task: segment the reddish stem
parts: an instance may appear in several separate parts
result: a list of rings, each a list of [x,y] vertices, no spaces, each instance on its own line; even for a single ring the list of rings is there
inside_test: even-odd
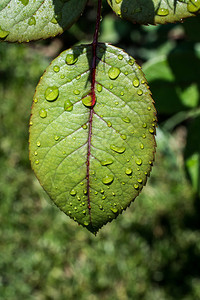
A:
[[[102,0],[98,0],[97,17],[95,29],[95,31],[92,44],[92,59],[91,76],[91,93],[92,101],[92,105],[93,107],[96,101],[95,88],[96,68],[96,56],[98,41],[98,37],[100,25],[101,13]]]
[[[90,200],[90,162],[91,148],[92,128],[92,123],[94,111],[93,105],[94,106],[96,102],[95,88],[96,76],[96,60],[97,56],[96,56],[98,41],[98,36],[100,24],[101,12],[102,0],[98,0],[97,17],[95,29],[95,31],[92,44],[92,57],[91,76],[91,92],[90,94],[92,98],[92,100],[89,118],[88,142],[87,163],[86,161],[87,169],[87,173],[86,177],[87,181],[87,188],[88,204],[89,214],[91,209]],[[91,218],[91,213],[90,216],[90,222],[92,225]]]

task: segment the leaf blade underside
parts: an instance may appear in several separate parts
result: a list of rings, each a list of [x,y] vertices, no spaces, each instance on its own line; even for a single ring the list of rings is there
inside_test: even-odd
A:
[[[70,27],[76,21],[83,11],[86,4],[87,0],[43,0],[31,1],[33,0],[1,0],[0,7],[0,40],[12,42],[28,42],[32,40],[44,39],[55,36],[62,33],[66,29]]]
[[[64,52],[52,62],[41,79],[35,93],[30,124],[30,158],[34,172],[45,190],[59,208],[76,221],[94,233],[105,224],[113,219],[130,205],[145,184],[153,163],[155,150],[155,139],[156,113],[150,93],[143,74],[140,68],[131,57],[123,51],[115,47],[105,44],[99,44],[97,50],[97,63],[95,91],[96,95],[96,105],[92,108],[86,103],[91,91],[91,72],[92,46],[78,46]]]
[[[129,0],[106,0],[116,14],[120,17],[124,19],[128,20],[134,23],[145,24],[159,24],[172,23],[177,22],[200,13],[200,0],[139,0],[135,1]]]

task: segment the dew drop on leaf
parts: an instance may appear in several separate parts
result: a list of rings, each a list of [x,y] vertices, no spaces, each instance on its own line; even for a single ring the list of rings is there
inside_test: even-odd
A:
[[[64,110],[67,111],[72,111],[73,109],[73,105],[71,101],[70,100],[66,100],[64,104]]]
[[[169,10],[165,8],[159,8],[157,11],[157,15],[160,16],[167,16],[169,14]]]
[[[74,54],[68,54],[67,53],[66,58],[65,60],[68,65],[72,65],[76,63],[78,59],[77,56],[76,58]]]
[[[44,109],[40,109],[40,110],[39,114],[41,118],[46,118],[47,116],[47,111]]]
[[[121,119],[123,120],[121,121],[124,121],[126,123],[130,123],[130,121],[129,117],[125,117]]]
[[[114,179],[114,176],[112,175],[109,175],[105,176],[102,180],[103,184],[107,185],[112,183]]]
[[[127,175],[131,175],[133,171],[132,169],[128,167],[128,169],[127,167],[125,172]]]
[[[119,210],[115,207],[111,207],[110,209],[113,213],[117,213],[118,211]]]
[[[111,67],[108,72],[108,75],[110,79],[114,80],[119,76],[120,72],[121,72],[119,68],[115,67]]]
[[[139,158],[135,160],[135,161],[138,166],[142,165],[142,160]]]
[[[0,39],[2,39],[6,38],[9,34],[10,32],[2,29],[0,25]]]
[[[102,166],[106,166],[112,164],[113,162],[113,160],[111,159],[105,159],[107,160],[102,160],[101,163]]]
[[[31,26],[36,24],[36,20],[35,17],[31,17],[28,21],[28,24]]]
[[[87,96],[82,99],[82,103],[87,107],[91,107],[92,105],[92,99],[91,95],[89,95]]]
[[[133,85],[134,87],[138,87],[140,84],[140,82],[138,78],[135,78],[133,81]]]
[[[110,149],[114,151],[115,152],[119,153],[120,154],[124,153],[126,149],[125,147],[119,147],[114,145],[110,145]]]
[[[45,92],[45,97],[47,101],[54,101],[58,98],[59,94],[59,90],[58,87],[54,86],[50,87],[48,87]]]
[[[53,67],[54,72],[56,73],[60,71],[60,67],[56,65]]]
[[[75,196],[77,193],[73,188],[70,193],[70,195]]]

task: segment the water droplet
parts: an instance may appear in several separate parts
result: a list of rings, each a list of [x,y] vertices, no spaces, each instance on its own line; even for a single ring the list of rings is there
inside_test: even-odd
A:
[[[121,72],[119,68],[115,67],[111,67],[108,72],[108,77],[109,75],[110,79],[114,80],[119,76],[120,72]]]
[[[102,200],[105,200],[106,198],[106,196],[102,196]]]
[[[77,193],[73,188],[70,193],[70,195],[75,196]]]
[[[37,166],[39,164],[39,160],[36,160],[35,163]]]
[[[69,205],[72,206],[72,202],[70,202]]]
[[[100,92],[102,91],[102,86],[99,84],[97,84],[97,91]]]
[[[153,162],[151,161],[149,161],[149,165],[153,165]]]
[[[142,184],[143,180],[140,178],[137,179],[138,183]]]
[[[158,9],[156,14],[160,16],[167,16],[169,14],[169,10],[164,8],[160,8]]]
[[[138,166],[142,165],[142,160],[139,158],[135,160],[135,161]]]
[[[143,151],[144,147],[144,146],[141,142],[140,147]]]
[[[101,163],[102,166],[106,166],[112,164],[113,162],[113,160],[111,159],[105,159],[107,160],[102,160]]]
[[[87,195],[87,189],[84,189],[83,192],[84,195]]]
[[[143,133],[142,138],[145,139],[146,137],[145,133],[144,135]]]
[[[150,111],[151,109],[150,105],[149,107],[148,105],[147,110]]]
[[[40,141],[37,141],[37,146],[40,147],[41,145]]]
[[[131,175],[133,171],[132,169],[128,167],[128,169],[127,167],[125,172],[127,175]]]
[[[101,205],[99,205],[99,209],[102,210],[103,208],[103,206]]]
[[[128,117],[125,117],[121,119],[126,123],[130,123],[130,119]]]
[[[92,99],[91,95],[89,95],[87,96],[82,99],[82,103],[87,107],[91,107],[92,105]]]
[[[51,20],[52,25],[53,24],[57,24],[58,22],[56,18],[54,16]]]
[[[66,58],[65,60],[68,65],[72,65],[76,63],[78,59],[74,54],[68,54],[67,53]]]
[[[143,93],[143,92],[140,88],[137,92],[137,93],[140,97]]]
[[[53,87],[48,87],[45,92],[45,97],[47,101],[54,101],[58,98],[59,92],[58,88],[55,86],[51,86]]]
[[[133,65],[135,61],[132,57],[128,62],[129,65]]]
[[[109,120],[107,123],[108,128],[109,127],[113,126],[112,125],[112,124]]]
[[[122,97],[124,94],[123,90],[120,94]]]
[[[145,123],[143,123],[142,127],[145,128],[147,127],[147,124]]]
[[[100,192],[102,195],[104,192],[103,188]]]
[[[80,93],[80,91],[76,89],[77,90],[75,90],[72,92],[76,95],[79,95]]]
[[[105,176],[102,180],[102,181],[105,185],[110,184],[113,182],[114,178],[114,176],[112,175],[109,175]]]
[[[60,67],[56,65],[53,67],[54,72],[56,72],[56,73],[60,71]]]
[[[81,127],[85,130],[88,128],[87,124],[85,124]]]
[[[110,209],[113,213],[117,213],[118,211],[119,210],[115,207],[111,207]]]
[[[64,104],[64,110],[69,112],[73,110],[73,105],[71,101],[70,100],[66,100]]]
[[[124,134],[120,135],[120,137],[124,140],[128,139],[126,138],[128,137]]]
[[[152,135],[154,133],[154,129],[153,128],[149,128],[149,131]]]
[[[140,84],[140,82],[138,78],[135,78],[133,81],[133,85],[134,87],[138,87]]]
[[[36,97],[34,100],[34,103],[37,103],[38,101],[38,99]]]
[[[44,109],[40,109],[39,114],[41,118],[46,118],[47,116],[47,111]]]
[[[8,36],[10,32],[2,29],[0,25],[0,39],[4,39]]]
[[[29,123],[30,126],[34,125],[33,124],[32,119]]]
[[[124,147],[119,147],[114,145],[110,145],[110,149],[113,150],[113,151],[121,154],[125,152],[126,148]]]
[[[60,137],[56,135],[54,138],[56,142],[57,141],[61,138]]]
[[[82,212],[85,216],[86,212],[84,209]]]
[[[74,207],[75,212],[77,209],[77,207]]]
[[[87,226],[89,225],[89,222],[85,221],[84,220],[84,225]]]
[[[124,75],[125,74],[127,76],[129,74],[128,71],[125,71]]]
[[[141,81],[142,84],[145,84],[145,80],[143,78]]]
[[[36,152],[35,150],[34,155],[37,156],[38,154],[37,150]]]
[[[200,9],[200,0],[190,0],[187,5],[187,8],[190,13],[195,13],[199,11]]]
[[[59,78],[64,79],[65,77],[65,75],[63,74],[59,76],[61,77]]]
[[[122,0],[115,0],[116,4],[122,3],[121,2]]]
[[[119,54],[118,57],[119,60],[122,60],[123,59],[123,55]],[[121,0],[120,1],[121,3]]]
[[[138,184],[134,184],[134,188],[137,190],[139,187],[139,185]]]
[[[31,26],[36,24],[36,20],[35,17],[31,17],[28,21],[28,24]]]

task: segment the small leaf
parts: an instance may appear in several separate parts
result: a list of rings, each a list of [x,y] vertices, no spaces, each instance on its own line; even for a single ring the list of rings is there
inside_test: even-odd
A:
[[[193,16],[200,13],[200,0],[139,0],[135,1],[129,0],[107,0],[109,4],[114,11],[118,16],[122,18],[130,21],[134,23],[147,24],[161,24],[177,22],[178,21],[182,21],[182,19]]]
[[[199,137],[200,123],[200,116],[199,116],[192,120],[188,129],[187,140],[187,142],[185,150],[185,165],[187,172],[189,178],[191,182],[194,189],[200,197],[200,141]]]
[[[95,234],[102,226],[113,219],[130,205],[145,184],[153,163],[155,150],[155,141],[154,137],[156,122],[155,110],[145,78],[140,68],[131,57],[120,49],[106,44],[99,44],[97,48],[97,63],[95,93],[96,101],[94,106],[87,104],[91,91],[91,78],[92,46],[79,46],[65,51],[52,62],[41,79],[35,93],[30,124],[30,159],[35,173],[43,187],[57,206],[69,216]],[[49,100],[47,91],[52,91],[54,89],[58,90],[54,101]],[[70,55],[77,58],[74,64],[68,65],[66,58]],[[140,82],[135,87],[134,84],[136,79]]]
[[[47,38],[56,36],[57,34],[61,34],[63,30],[69,28],[78,18],[82,12],[86,4],[87,0],[53,0],[47,1],[39,0],[35,1],[29,0],[1,0],[0,7],[0,40],[3,40],[13,42],[17,41],[20,42],[27,42],[31,40],[45,39]]]

